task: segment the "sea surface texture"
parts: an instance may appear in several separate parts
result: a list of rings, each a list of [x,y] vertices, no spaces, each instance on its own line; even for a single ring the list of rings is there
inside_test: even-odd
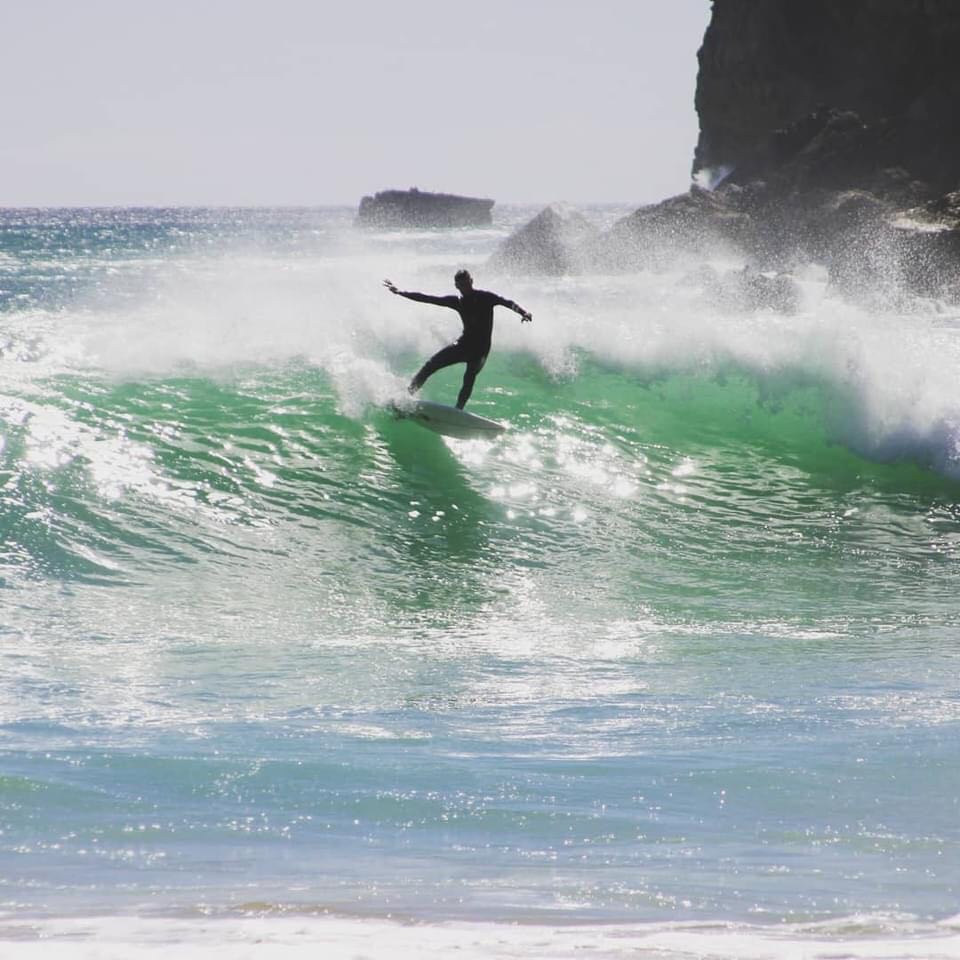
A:
[[[642,274],[551,278],[492,276],[483,265],[498,243],[539,209],[514,207],[482,230],[375,233],[354,227],[352,210],[6,210],[0,223],[0,956],[133,958],[160,948],[198,956],[438,956],[825,957],[960,956],[960,312],[884,288],[857,305],[835,297],[821,271],[801,271],[802,306],[793,316],[716,301],[685,265]],[[394,297],[381,284],[447,295],[459,266],[534,313],[532,325],[498,308],[493,349],[468,408],[510,424],[495,441],[446,440],[388,412],[423,359],[460,333],[455,312]],[[452,404],[463,367],[433,377],[422,395]],[[585,210],[600,226],[628,210]]]

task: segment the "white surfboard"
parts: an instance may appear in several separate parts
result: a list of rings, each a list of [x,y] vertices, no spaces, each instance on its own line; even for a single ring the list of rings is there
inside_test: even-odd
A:
[[[401,419],[409,419],[439,434],[460,439],[485,438],[493,438],[508,429],[505,424],[450,406],[425,400],[418,400],[402,406],[398,405],[393,407],[394,414]]]

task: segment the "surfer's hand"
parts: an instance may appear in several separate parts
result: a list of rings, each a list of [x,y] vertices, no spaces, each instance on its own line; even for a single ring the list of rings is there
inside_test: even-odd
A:
[[[531,313],[527,312],[521,314],[521,323],[526,322],[532,322],[533,317]]]
[[[393,282],[388,279],[383,280],[383,284],[391,293],[395,294],[399,294],[399,290]]]

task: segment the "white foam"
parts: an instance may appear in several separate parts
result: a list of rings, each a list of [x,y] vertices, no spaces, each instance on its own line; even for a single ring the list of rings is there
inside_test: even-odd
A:
[[[882,918],[871,924],[868,917],[806,927],[790,925],[763,927],[720,923],[572,925],[476,923],[410,923],[378,918],[358,919],[329,916],[252,916],[226,919],[153,919],[133,917],[66,918],[37,921],[9,920],[0,924],[0,960],[131,960],[158,956],[175,960],[293,960],[300,957],[334,960],[448,960],[453,956],[466,960],[519,960],[523,958],[655,958],[665,960],[722,957],[732,960],[835,960],[838,956],[855,960],[892,960],[896,958],[960,958],[960,931],[946,924],[890,930]]]
[[[785,382],[816,384],[829,393],[836,438],[874,459],[913,458],[960,477],[960,321],[936,304],[901,298],[886,309],[853,306],[830,296],[821,278],[803,278],[801,311],[787,317],[765,309],[721,307],[694,274],[644,272],[627,276],[507,279],[484,276],[483,259],[472,266],[479,287],[490,286],[534,311],[535,323],[522,325],[509,311],[498,310],[494,351],[532,355],[548,375],[560,381],[577,376],[577,358],[585,354],[644,379],[658,376],[743,374],[770,390]],[[189,372],[210,375],[256,366],[305,361],[330,375],[344,413],[353,417],[397,394],[421,360],[460,334],[455,313],[391,296],[380,284],[387,275],[404,288],[453,293],[451,258],[439,250],[419,250],[413,240],[388,244],[351,235],[321,255],[295,258],[252,254],[164,261],[140,278],[141,294],[131,301],[128,289],[114,299],[100,289],[96,306],[45,325],[63,363],[72,366],[81,345],[84,363],[121,379]],[[52,373],[48,362],[37,373]]]
[[[960,476],[960,337],[959,325],[932,304],[912,302],[911,309],[887,312],[852,305],[825,294],[822,285],[808,284],[804,309],[793,316],[764,311],[718,311],[701,292],[664,275],[642,274],[626,278],[596,278],[553,290],[551,306],[540,310],[534,335],[527,340],[508,326],[500,336],[501,345],[535,351],[544,367],[560,379],[571,376],[571,356],[586,354],[638,378],[638,382],[676,375],[708,378],[738,374],[756,383],[764,396],[776,397],[796,387],[813,386],[824,392],[834,438],[875,460],[916,459],[952,476]]]

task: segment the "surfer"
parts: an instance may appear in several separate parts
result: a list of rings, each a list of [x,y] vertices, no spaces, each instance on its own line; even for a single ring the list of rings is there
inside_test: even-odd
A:
[[[476,377],[484,365],[491,347],[494,306],[504,306],[519,314],[522,322],[532,321],[532,314],[514,302],[488,291],[474,289],[472,275],[466,270],[461,269],[454,275],[454,283],[460,295],[437,296],[409,291],[401,291],[389,280],[384,280],[384,286],[392,293],[414,301],[448,307],[459,313],[463,326],[463,332],[457,341],[443,348],[428,360],[410,382],[408,389],[411,394],[417,392],[431,375],[441,369],[457,363],[466,363],[466,368],[456,407],[462,410],[471,394]]]

